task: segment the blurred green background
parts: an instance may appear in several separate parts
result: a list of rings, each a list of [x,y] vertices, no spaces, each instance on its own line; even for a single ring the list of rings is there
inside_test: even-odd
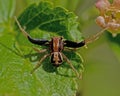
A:
[[[83,47],[83,48],[79,49],[81,50],[81,54],[84,60],[85,71],[83,77],[83,82],[82,80],[83,86],[83,96],[120,96],[120,53],[120,42],[117,42],[120,40],[119,37],[120,37],[118,34],[118,36],[113,38],[109,32],[104,32],[104,34],[96,41],[90,44],[89,44],[87,49]],[[55,6],[62,6],[69,10],[74,12],[78,17],[78,22],[80,23],[79,28],[81,31],[84,37],[86,38],[95,34],[101,30],[101,28],[100,27],[96,25],[95,20],[96,18],[99,14],[98,10],[96,9],[94,5],[96,1],[97,0],[46,0],[53,2]],[[15,12],[14,16],[19,16],[20,13],[30,4],[34,2],[38,2],[42,0],[14,0],[16,5]],[[116,37],[118,41],[115,41]],[[1,28],[0,30],[2,30],[2,28],[0,27]],[[1,13],[0,16],[2,15]],[[2,23],[2,18],[1,21]]]

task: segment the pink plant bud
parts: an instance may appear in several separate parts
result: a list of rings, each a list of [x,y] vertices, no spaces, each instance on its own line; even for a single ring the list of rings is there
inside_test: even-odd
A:
[[[110,6],[110,4],[108,0],[97,0],[97,3],[96,1],[95,5],[99,10],[103,12],[104,11]]]
[[[113,0],[113,6],[117,8],[120,8],[120,0]]]
[[[106,27],[106,25],[104,17],[100,16],[99,15],[96,19],[96,23],[100,26],[104,28]]]
[[[120,29],[120,24],[113,22],[109,22],[107,25],[110,30],[115,30],[116,31]]]
[[[96,22],[100,27],[105,28],[110,32],[113,34],[115,34],[120,33],[120,0],[113,0],[113,3],[111,3],[107,0],[97,0],[96,4],[95,2],[96,7],[100,12],[100,16],[97,17]]]

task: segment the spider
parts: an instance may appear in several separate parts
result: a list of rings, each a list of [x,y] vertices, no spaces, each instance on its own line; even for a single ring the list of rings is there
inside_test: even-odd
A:
[[[80,75],[74,67],[70,61],[62,52],[64,49],[64,47],[71,48],[74,50],[74,49],[84,46],[89,43],[92,42],[98,38],[100,34],[101,34],[105,31],[103,30],[97,34],[93,36],[90,38],[84,40],[80,42],[76,42],[68,40],[64,40],[63,37],[52,37],[51,40],[37,39],[32,38],[24,29],[25,28],[22,28],[19,22],[15,16],[15,20],[19,28],[24,35],[31,43],[36,44],[41,46],[45,46],[49,47],[50,52],[49,54],[45,54],[36,65],[31,72],[32,73],[38,68],[39,68],[43,60],[50,56],[51,58],[51,62],[53,65],[54,66],[59,67],[62,63],[64,59],[70,66],[75,73],[78,78],[82,77]],[[46,49],[40,50],[36,48],[33,49],[39,53],[43,53],[49,50]]]

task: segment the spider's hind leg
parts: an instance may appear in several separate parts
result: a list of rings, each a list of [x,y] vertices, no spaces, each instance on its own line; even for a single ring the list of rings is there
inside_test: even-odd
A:
[[[79,79],[82,79],[82,74],[79,74],[78,72],[74,67],[68,58],[62,53],[62,55],[63,57],[70,66],[76,75]]]

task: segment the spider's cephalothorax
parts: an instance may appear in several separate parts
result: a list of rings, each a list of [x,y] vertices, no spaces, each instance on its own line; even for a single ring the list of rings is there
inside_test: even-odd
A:
[[[40,60],[33,70],[30,72],[32,73],[40,66],[42,61],[49,56],[51,56],[51,63],[55,66],[57,67],[62,64],[63,60],[65,60],[70,66],[73,70],[77,76],[78,77],[79,77],[79,73],[77,71],[71,63],[70,61],[62,52],[65,48],[69,48],[70,47],[72,49],[78,48],[84,46],[85,44],[95,40],[98,36],[99,38],[99,34],[94,36],[91,38],[89,38],[80,42],[79,43],[68,40],[65,40],[61,37],[54,37],[50,40],[38,39],[33,39],[21,26],[18,20],[17,19],[16,17],[15,19],[17,24],[21,31],[30,42],[34,44],[38,44],[37,45],[49,47],[49,49],[48,47],[49,51],[46,49],[40,50],[36,48],[33,49],[39,53],[42,53],[48,51],[49,53],[44,55]],[[101,32],[102,34],[102,31]]]
[[[49,44],[50,44],[51,56],[51,62],[54,66],[58,67],[63,61],[63,58],[61,52],[63,49],[64,43],[62,39],[62,37],[53,37]]]

